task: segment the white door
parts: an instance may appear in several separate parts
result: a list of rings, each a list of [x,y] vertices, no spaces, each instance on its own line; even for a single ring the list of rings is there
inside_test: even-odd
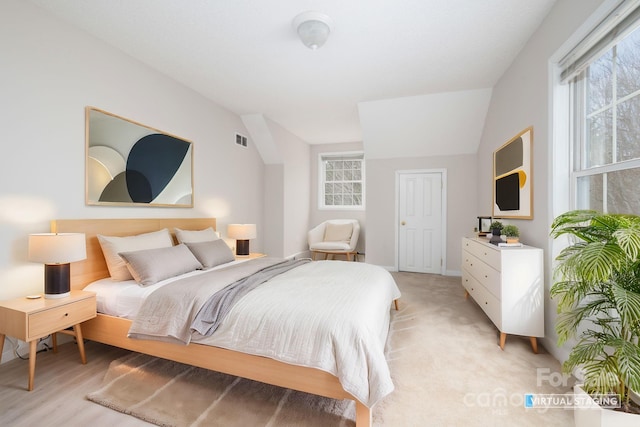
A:
[[[398,216],[399,220],[398,231],[398,262],[400,271],[442,274],[442,244],[444,224],[443,217],[442,189],[443,177],[441,172],[400,172],[399,177]]]

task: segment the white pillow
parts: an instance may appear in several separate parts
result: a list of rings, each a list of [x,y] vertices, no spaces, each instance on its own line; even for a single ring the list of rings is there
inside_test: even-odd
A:
[[[340,224],[328,222],[325,229],[324,241],[337,242],[350,242],[353,231],[353,223],[348,223]]]
[[[168,229],[163,229],[158,231],[132,236],[121,237],[98,235],[97,237],[101,246],[110,275],[112,279],[118,281],[129,280],[133,278],[126,265],[125,261],[120,257],[119,253],[148,249],[167,247],[173,246],[173,240]]]
[[[174,228],[175,233],[178,243],[194,243],[210,241],[218,240],[219,237],[212,227],[210,227],[203,230],[183,230],[178,228]]]
[[[127,267],[131,273],[136,282],[143,286],[151,285],[163,280],[193,271],[197,269],[202,269],[202,265],[184,244],[180,244],[170,247],[158,248],[128,252],[121,252],[120,255],[126,262]]]

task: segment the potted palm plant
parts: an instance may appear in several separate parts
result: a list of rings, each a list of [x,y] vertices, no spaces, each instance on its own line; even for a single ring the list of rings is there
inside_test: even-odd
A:
[[[577,338],[577,343],[572,349],[562,368],[569,373],[581,370],[584,384],[577,386],[576,393],[582,390],[591,395],[603,395],[616,394],[621,397],[621,411],[634,413],[639,410],[631,399],[634,390],[640,390],[640,217],[635,215],[607,214],[584,210],[566,212],[554,219],[551,232],[553,238],[568,237],[568,245],[558,255],[554,273],[554,283],[550,290],[551,297],[557,301],[558,316],[555,328],[558,335],[558,344],[562,345],[570,339]],[[629,425],[640,425],[640,416],[605,410],[615,417],[622,416],[630,417]],[[583,414],[576,411],[574,417],[577,425]],[[618,427],[627,422],[618,419],[614,422]],[[587,417],[593,420],[594,413],[589,412]]]

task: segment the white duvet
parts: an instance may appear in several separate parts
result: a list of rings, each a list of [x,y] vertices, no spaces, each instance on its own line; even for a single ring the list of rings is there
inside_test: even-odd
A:
[[[392,301],[401,295],[391,275],[380,267],[365,263],[334,261],[316,261],[297,267],[270,280],[246,295],[233,307],[219,329],[211,337],[204,337],[194,332],[192,341],[276,359],[287,363],[320,369],[338,377],[344,389],[365,405],[371,407],[394,390],[384,352],[389,325],[389,313]]]

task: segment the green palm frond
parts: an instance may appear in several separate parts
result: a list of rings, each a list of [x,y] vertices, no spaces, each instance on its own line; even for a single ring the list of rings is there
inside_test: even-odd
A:
[[[579,237],[580,231],[584,227],[591,222],[592,218],[599,214],[595,211],[585,210],[577,210],[575,211],[570,211],[560,215],[555,218],[551,226],[551,236],[555,238],[568,233],[576,235]]]
[[[616,393],[620,392],[619,373],[615,359],[612,357],[607,357],[602,360],[593,360],[585,362],[583,367],[584,377],[584,387],[591,392],[602,393]]]
[[[556,331],[558,335],[558,344],[562,345],[569,339],[576,336],[579,326],[587,322],[597,324],[603,331],[609,331],[616,327],[609,325],[612,319],[601,318],[595,317],[601,313],[607,313],[614,308],[614,304],[607,295],[593,295],[588,302],[565,308],[559,312],[556,322]],[[593,331],[587,330],[582,334],[588,334]]]
[[[630,260],[638,259],[640,252],[640,224],[634,224],[628,224],[627,228],[623,228],[615,231],[613,235],[621,248]]]
[[[619,269],[627,263],[627,257],[625,253],[617,244],[608,242],[592,242],[590,243],[579,243],[566,248],[561,252],[557,259],[560,263],[558,266],[557,272],[563,277],[581,281],[587,283],[596,283],[608,280],[611,276],[613,271]]]
[[[581,368],[584,374],[585,389],[590,392],[604,393],[611,392],[620,393],[625,400],[629,389],[640,390],[640,215],[604,214],[595,211],[577,210],[560,215],[553,221],[551,233],[552,238],[568,237],[569,245],[560,251],[554,271],[554,282],[550,290],[550,296],[557,301],[558,313],[555,326],[559,345],[566,343],[569,338],[576,337],[579,341],[571,350],[568,358],[563,365],[564,371],[571,372],[576,368]]]
[[[634,390],[640,390],[640,347],[636,344],[623,340],[616,349],[615,356],[621,376],[625,379],[626,386]]]
[[[594,360],[600,360],[606,357],[607,355],[605,351],[605,345],[603,341],[590,341],[583,339],[572,349],[568,359],[563,363],[563,370],[568,373],[571,373],[574,369]]]
[[[614,298],[617,311],[623,324],[628,325],[630,332],[636,331],[636,335],[640,325],[640,294],[626,289],[616,284],[612,285],[612,294]]]
[[[558,312],[568,310],[585,297],[589,293],[591,286],[587,286],[584,282],[570,280],[566,281],[555,282],[550,289],[550,296],[558,301]]]

